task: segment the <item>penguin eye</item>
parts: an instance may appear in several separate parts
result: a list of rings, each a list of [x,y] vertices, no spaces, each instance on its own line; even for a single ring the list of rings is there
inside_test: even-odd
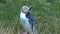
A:
[[[25,9],[27,9],[26,7]]]

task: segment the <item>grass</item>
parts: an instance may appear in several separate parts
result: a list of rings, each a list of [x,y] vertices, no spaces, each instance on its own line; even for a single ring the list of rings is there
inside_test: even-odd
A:
[[[17,33],[22,32],[23,28],[20,23],[20,19],[19,16],[21,7],[24,5],[30,6],[31,4],[33,7],[33,8],[31,12],[35,17],[37,22],[36,25],[37,31],[38,29],[39,34],[60,34],[60,0],[0,0],[0,34],[19,34]]]

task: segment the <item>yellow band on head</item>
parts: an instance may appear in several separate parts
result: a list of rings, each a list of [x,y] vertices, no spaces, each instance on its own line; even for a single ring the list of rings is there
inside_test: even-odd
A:
[[[27,9],[25,9],[24,12],[27,12]]]

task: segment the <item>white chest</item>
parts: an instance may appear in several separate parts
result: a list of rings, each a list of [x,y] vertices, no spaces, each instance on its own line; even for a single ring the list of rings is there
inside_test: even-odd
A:
[[[25,15],[27,14],[21,13],[20,16],[20,18],[24,20],[28,20],[28,19]]]
[[[25,30],[25,31],[29,32],[27,31],[31,31],[32,33],[31,26],[29,23],[29,19],[27,18],[26,17],[24,13],[21,13],[20,16],[20,20],[22,25]]]
[[[28,23],[29,19],[25,16],[27,14],[21,13],[20,16],[21,23],[22,22],[26,24],[30,24]]]

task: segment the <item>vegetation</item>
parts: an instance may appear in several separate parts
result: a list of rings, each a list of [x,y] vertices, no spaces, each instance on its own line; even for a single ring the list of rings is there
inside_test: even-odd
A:
[[[20,17],[19,19],[20,11],[21,7],[24,5],[30,6],[31,4],[33,7],[33,8],[31,12],[35,17],[37,22],[36,25],[37,31],[38,29],[39,34],[60,34],[60,0],[0,0],[0,34],[19,34],[19,31],[20,33],[23,29],[23,28],[20,23]]]

